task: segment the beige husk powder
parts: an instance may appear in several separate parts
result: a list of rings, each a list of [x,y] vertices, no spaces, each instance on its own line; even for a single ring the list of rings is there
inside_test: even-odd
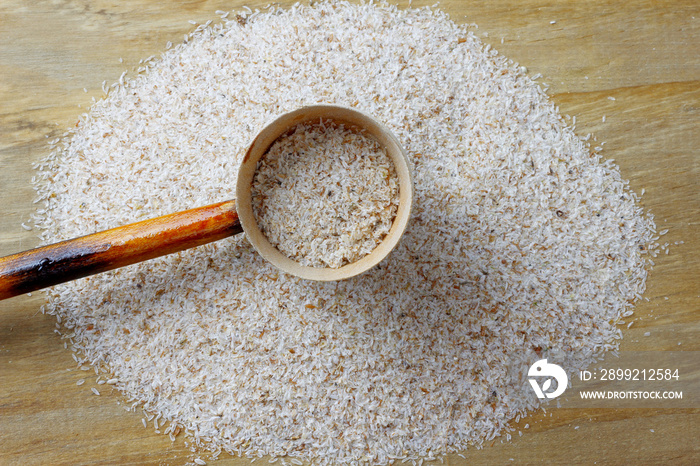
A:
[[[394,164],[384,148],[371,136],[327,119],[315,123],[307,123],[296,126],[276,140],[258,162],[251,189],[252,205],[257,224],[270,243],[288,257],[305,266],[337,268],[357,261],[371,252],[381,243],[391,229],[398,207],[399,191],[398,178]]]
[[[271,119],[301,106],[325,103],[355,107],[384,123],[405,147],[414,171],[415,201],[411,222],[400,244],[386,260],[365,274],[339,282],[312,282],[285,275],[260,258],[242,236],[52,288],[46,310],[55,315],[79,365],[92,364],[156,427],[172,437],[184,431],[195,449],[252,456],[268,455],[326,463],[389,463],[402,458],[424,458],[483,445],[501,434],[508,439],[509,422],[540,405],[524,377],[531,362],[545,357],[572,372],[586,366],[594,356],[616,348],[622,333],[615,324],[632,313],[632,304],[644,291],[649,248],[655,240],[655,228],[618,172],[567,125],[538,83],[438,10],[320,2],[313,5],[226,15],[221,26],[198,28],[187,41],[146,64],[138,75],[112,87],[39,166],[36,185],[42,207],[34,220],[47,243],[233,197],[238,164],[249,142]]]

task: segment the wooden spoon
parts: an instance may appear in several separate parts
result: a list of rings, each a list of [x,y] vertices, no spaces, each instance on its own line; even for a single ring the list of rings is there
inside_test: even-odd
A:
[[[307,279],[325,281],[345,279],[366,271],[386,257],[399,241],[407,226],[413,201],[413,189],[412,174],[404,150],[389,130],[365,114],[348,108],[328,105],[317,105],[299,109],[281,116],[261,131],[249,148],[239,169],[236,191],[240,206],[231,200],[139,222],[0,258],[0,300],[68,281],[99,273],[216,241],[245,231],[250,242],[259,253],[274,265],[286,272]],[[250,191],[257,162],[277,138],[299,124],[321,119],[330,119],[363,130],[375,137],[386,150],[394,163],[399,178],[399,206],[396,218],[387,236],[372,252],[355,262],[336,269],[305,267],[288,258],[271,245],[259,229],[253,213]]]

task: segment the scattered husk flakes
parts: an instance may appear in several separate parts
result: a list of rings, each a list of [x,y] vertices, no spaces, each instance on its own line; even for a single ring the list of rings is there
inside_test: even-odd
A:
[[[531,362],[546,357],[572,372],[589,364],[595,356],[616,348],[622,332],[615,326],[645,290],[646,260],[655,229],[613,163],[607,162],[567,125],[541,87],[516,66],[437,9],[399,9],[388,5],[323,2],[224,16],[222,25],[199,27],[186,41],[147,63],[138,75],[114,85],[38,167],[36,188],[44,206],[35,220],[47,243],[234,197],[234,182],[242,154],[256,133],[275,117],[304,105],[327,103],[354,107],[373,116],[392,130],[408,152],[415,176],[415,208],[408,230],[395,251],[375,269],[349,280],[329,283],[306,281],[279,272],[257,255],[243,236],[51,288],[45,310],[56,316],[80,363],[96,365],[135,407],[144,407],[149,421],[171,437],[183,430],[196,450],[317,462],[386,464],[402,458],[428,458],[482,444],[508,432],[508,421],[539,406],[524,377]]]

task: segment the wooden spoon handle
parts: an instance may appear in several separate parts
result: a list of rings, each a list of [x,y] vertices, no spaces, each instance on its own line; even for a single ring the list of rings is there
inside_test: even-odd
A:
[[[0,300],[54,285],[202,245],[242,232],[235,203],[231,200],[143,221],[73,239],[0,258]]]

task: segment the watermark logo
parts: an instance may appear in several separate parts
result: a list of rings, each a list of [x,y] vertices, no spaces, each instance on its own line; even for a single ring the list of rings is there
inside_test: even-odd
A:
[[[551,399],[558,397],[564,392],[568,384],[568,378],[565,371],[559,365],[547,363],[547,359],[542,359],[535,362],[529,369],[528,374],[530,383],[538,398],[542,399],[546,398]],[[548,391],[552,388],[552,379],[556,380],[556,388],[551,392]],[[541,386],[536,378],[546,378]]]

